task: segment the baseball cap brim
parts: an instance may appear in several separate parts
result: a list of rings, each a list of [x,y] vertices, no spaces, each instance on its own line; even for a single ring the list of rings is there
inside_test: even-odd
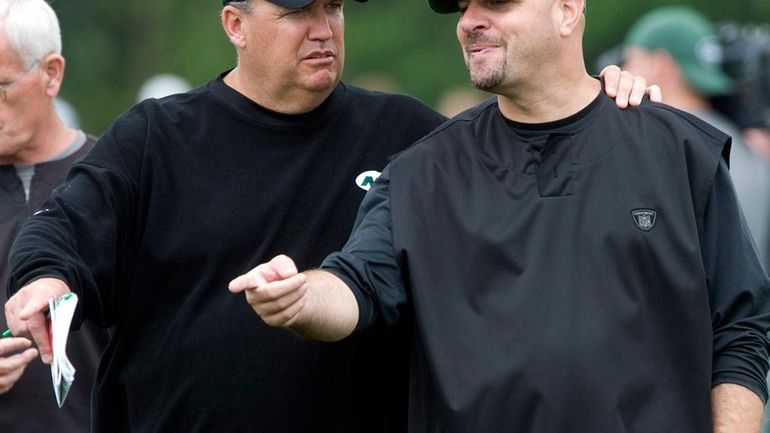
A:
[[[442,14],[446,14],[450,13],[459,12],[458,0],[428,0],[428,4],[433,11]]]
[[[303,8],[311,4],[314,0],[267,0],[272,3],[291,9],[296,9]],[[237,0],[223,0],[223,6],[228,4]],[[354,0],[360,2],[365,2],[368,0]]]
[[[723,96],[732,93],[734,81],[720,70],[716,69],[706,68],[694,65],[682,65],[683,71],[690,85],[702,93],[709,96]]]

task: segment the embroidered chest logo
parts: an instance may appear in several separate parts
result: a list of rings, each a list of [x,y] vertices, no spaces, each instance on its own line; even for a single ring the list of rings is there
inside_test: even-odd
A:
[[[635,223],[638,228],[644,231],[649,231],[655,226],[657,214],[656,210],[648,209],[636,209],[631,211],[632,216]]]
[[[355,181],[357,186],[366,191],[368,191],[374,183],[381,173],[377,171],[372,170],[366,171],[358,175]]]

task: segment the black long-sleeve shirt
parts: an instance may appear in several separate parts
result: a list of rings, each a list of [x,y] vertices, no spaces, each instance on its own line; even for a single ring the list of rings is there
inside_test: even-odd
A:
[[[449,121],[392,162],[363,201],[356,226],[343,251],[326,258],[322,267],[341,277],[352,288],[360,306],[359,329],[396,323],[414,310],[410,431],[459,433],[527,431],[531,433],[627,431],[637,433],[710,431],[709,392],[713,385],[727,382],[741,384],[767,400],[768,330],[770,323],[770,285],[742,216],[725,163],[719,160],[730,138],[697,119],[663,105],[651,104],[622,112],[601,95],[580,113],[561,121],[536,126],[506,121],[492,101]]]
[[[323,104],[309,113],[293,116],[266,111],[218,79],[188,93],[141,103],[119,117],[102,137],[92,154],[76,165],[66,185],[46,202],[44,211],[27,221],[12,249],[11,291],[42,275],[55,275],[65,280],[81,299],[84,316],[116,328],[101,362],[94,393],[94,432],[287,432],[403,432],[406,413],[406,354],[404,345],[392,335],[382,334],[334,344],[308,342],[285,330],[271,328],[262,322],[242,297],[227,291],[228,281],[283,251],[295,256],[300,267],[316,266],[326,254],[343,246],[365,189],[386,163],[388,156],[405,148],[441,123],[444,118],[411,97],[375,93],[341,84]]]

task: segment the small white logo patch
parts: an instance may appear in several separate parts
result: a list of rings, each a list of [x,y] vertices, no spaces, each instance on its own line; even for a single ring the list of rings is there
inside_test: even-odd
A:
[[[652,229],[656,223],[657,211],[650,209],[636,209],[631,212],[633,219],[635,223],[638,228],[644,231],[648,231]]]
[[[705,36],[698,41],[695,48],[696,59],[705,67],[709,69],[717,69],[723,61],[723,50],[717,38],[713,36]]]
[[[355,181],[357,186],[366,191],[368,191],[374,183],[381,173],[377,171],[372,170],[366,171],[358,175]]]

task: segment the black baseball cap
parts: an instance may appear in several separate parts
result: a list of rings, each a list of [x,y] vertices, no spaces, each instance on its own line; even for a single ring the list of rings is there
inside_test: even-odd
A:
[[[310,4],[315,0],[267,0],[272,3],[291,9],[297,9],[304,8]],[[222,2],[223,6],[237,0],[223,0]],[[355,0],[361,2],[365,2],[368,0]]]
[[[459,12],[458,0],[428,0],[428,4],[432,10],[438,13],[445,14]]]

